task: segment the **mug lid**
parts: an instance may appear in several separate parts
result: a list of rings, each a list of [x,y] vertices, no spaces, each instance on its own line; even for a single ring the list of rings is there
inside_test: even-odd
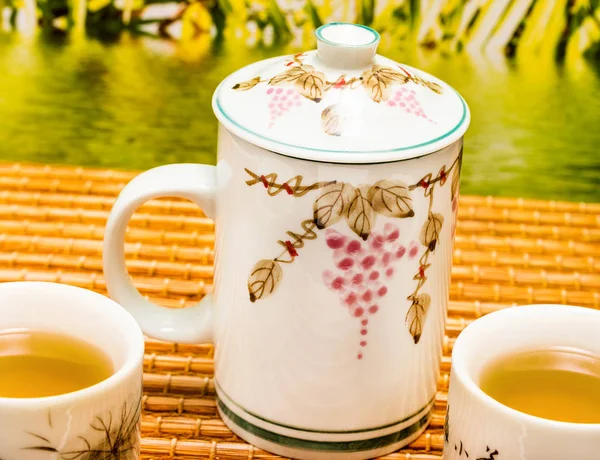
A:
[[[466,103],[454,89],[442,81],[424,72],[375,54],[381,37],[375,30],[358,24],[330,23],[316,29],[317,50],[260,61],[236,71],[221,83],[213,95],[213,109],[220,122],[230,131],[246,141],[272,151],[297,158],[336,163],[371,163],[403,160],[422,156],[445,147],[463,136],[471,118]]]

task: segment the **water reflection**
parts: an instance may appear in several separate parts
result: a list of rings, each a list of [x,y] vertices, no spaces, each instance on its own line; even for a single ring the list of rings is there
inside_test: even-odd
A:
[[[30,161],[142,169],[170,162],[215,162],[216,124],[210,106],[211,95],[220,80],[239,67],[260,59],[300,51],[299,47],[292,45],[271,48],[255,47],[250,49],[234,40],[216,41],[205,35],[181,44],[152,38],[123,36],[116,42],[103,42],[86,38],[40,37],[27,39],[17,35],[0,35],[0,151],[4,160]],[[471,107],[473,122],[466,138],[463,189],[465,193],[594,201],[600,201],[600,128],[600,64],[581,59],[558,64],[552,60],[509,60],[464,54],[448,57],[424,50],[409,53],[383,46],[380,52],[392,58],[423,69],[447,81],[463,95]]]

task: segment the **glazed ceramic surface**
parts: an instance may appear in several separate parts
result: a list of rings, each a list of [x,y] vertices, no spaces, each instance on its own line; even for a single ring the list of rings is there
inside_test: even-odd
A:
[[[89,460],[96,459],[137,460],[139,456],[141,403],[142,393],[142,369],[144,345],[143,335],[133,318],[109,298],[83,289],[51,283],[31,282],[17,282],[0,284],[0,330],[27,328],[72,336],[96,346],[110,357],[116,370],[112,376],[97,384],[79,391],[51,397],[22,399],[0,398],[0,459],[5,460]]]
[[[465,102],[455,90],[434,77],[404,64],[400,64],[375,54],[379,35],[366,27],[346,24],[329,24],[317,30],[318,49],[282,58],[276,58],[256,63],[236,72],[224,80],[214,93],[213,106],[216,116],[227,129],[258,146],[300,158],[339,163],[368,163],[399,160],[431,153],[452,143],[463,135],[469,123],[469,114]],[[365,45],[348,45],[358,40],[365,40]]]
[[[218,165],[167,165],[139,175],[123,190],[112,211],[106,229],[104,269],[110,294],[133,313],[146,333],[162,339],[183,342],[215,341],[218,406],[223,419],[236,434],[260,447],[292,458],[364,459],[392,451],[414,440],[427,426],[437,382],[447,302],[462,153],[462,136],[470,119],[464,102],[451,88],[435,78],[375,55],[378,34],[361,26],[333,24],[319,30],[319,50],[255,64],[228,77],[215,92],[214,109],[220,120]],[[124,265],[123,242],[127,222],[136,208],[151,198],[174,195],[195,201],[216,221],[215,292],[196,306],[174,312],[148,303],[132,286]],[[343,106],[357,109],[351,112],[336,111]]]
[[[600,327],[600,313],[587,308],[544,305],[511,308],[492,313],[470,324],[458,338],[453,349],[451,378],[445,427],[444,460],[474,459],[481,460],[533,460],[564,459],[595,460],[600,458],[600,424],[580,424],[551,421],[519,412],[503,405],[486,395],[478,386],[481,371],[486,364],[508,354],[554,347],[574,347],[600,356],[600,343],[597,338]]]

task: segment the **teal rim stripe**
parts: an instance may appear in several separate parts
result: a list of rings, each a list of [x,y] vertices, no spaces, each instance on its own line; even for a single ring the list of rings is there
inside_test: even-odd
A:
[[[225,416],[242,429],[249,433],[267,441],[287,447],[316,451],[339,452],[345,453],[372,450],[400,442],[414,434],[429,423],[431,412],[427,413],[416,422],[396,432],[382,436],[369,439],[352,441],[316,441],[308,440],[287,436],[272,432],[257,426],[240,417],[229,409],[221,399],[217,397],[217,403],[219,408]]]
[[[353,434],[364,433],[386,429],[405,422],[415,417],[426,409],[430,410],[435,398],[435,394],[426,405],[412,414],[400,420],[390,423],[372,428],[353,430],[321,430],[309,429],[291,425],[287,425],[279,422],[272,421],[246,409],[234,401],[220,386],[215,379],[215,386],[218,392],[223,394],[236,408],[253,417],[266,423],[279,427],[308,433],[323,434]]]
[[[331,45],[346,47],[351,48],[358,48],[370,46],[374,44],[379,42],[381,38],[379,33],[375,30],[367,26],[361,24],[357,24],[344,22],[333,22],[321,26],[314,32],[318,40]],[[360,45],[350,45],[342,44],[328,40],[322,35],[322,31],[327,28],[333,26],[338,26],[341,25],[347,25],[364,29],[370,32],[374,35],[374,39],[370,42],[366,44]]]
[[[281,146],[295,148],[308,151],[335,154],[342,153],[347,154],[393,153],[420,148],[436,143],[448,137],[457,131],[463,124],[467,117],[467,108],[464,100],[457,91],[451,88],[457,95],[461,103],[463,111],[460,119],[454,127],[444,134],[429,141],[409,146],[386,150],[378,150],[373,152],[360,150],[332,150],[307,147],[291,144],[275,140],[257,133],[241,125],[233,119],[226,113],[221,105],[219,97],[215,98],[216,106],[225,119],[237,128],[251,135],[264,140]],[[217,89],[215,94],[220,94],[223,83],[221,83]]]

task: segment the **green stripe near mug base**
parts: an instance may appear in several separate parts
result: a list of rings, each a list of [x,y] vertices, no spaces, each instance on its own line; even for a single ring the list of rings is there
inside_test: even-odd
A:
[[[337,435],[340,434],[354,434],[378,431],[402,424],[414,418],[433,405],[435,398],[435,394],[426,405],[415,412],[399,420],[394,421],[381,426],[371,427],[365,429],[345,430],[319,430],[286,424],[263,417],[247,409],[234,401],[223,389],[215,378],[214,382],[217,390],[217,395],[233,408],[237,410],[236,413],[242,413],[242,417],[247,415],[266,423],[277,427],[306,433],[327,434]]]
[[[346,453],[368,451],[384,447],[401,442],[413,435],[429,423],[431,415],[430,411],[414,423],[398,431],[374,438],[352,441],[321,441],[307,440],[288,436],[273,432],[255,425],[234,413],[221,399],[217,397],[217,403],[219,408],[226,417],[233,423],[245,431],[264,440],[287,447],[307,450],[327,452],[344,452]]]

